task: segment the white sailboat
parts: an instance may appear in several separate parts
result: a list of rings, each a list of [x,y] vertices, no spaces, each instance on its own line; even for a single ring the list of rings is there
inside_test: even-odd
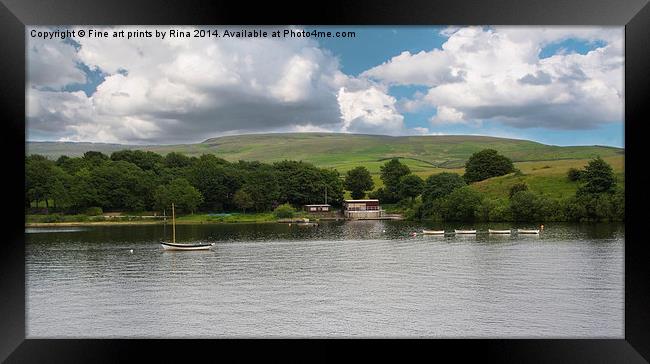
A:
[[[164,250],[183,250],[187,251],[202,250],[209,250],[216,243],[175,243],[175,214],[174,205],[172,202],[172,242],[160,242]]]

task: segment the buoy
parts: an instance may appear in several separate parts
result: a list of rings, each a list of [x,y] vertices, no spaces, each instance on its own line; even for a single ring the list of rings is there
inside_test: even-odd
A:
[[[387,230],[382,230],[382,233],[385,233],[386,231]]]
[[[130,249],[130,253],[133,253],[133,249]]]

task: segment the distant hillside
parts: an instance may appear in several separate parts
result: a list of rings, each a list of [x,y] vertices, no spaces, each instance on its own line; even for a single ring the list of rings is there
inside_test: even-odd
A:
[[[228,136],[209,139],[201,143],[173,145],[129,145],[94,143],[54,142],[27,142],[27,154],[42,154],[55,159],[62,155],[79,156],[90,150],[99,151],[109,154],[115,151],[125,149],[137,149],[153,151],[162,154],[174,151],[190,155],[213,154],[230,161],[245,160],[255,160],[270,162],[287,159],[307,161],[321,167],[335,168],[344,171],[357,165],[366,165],[373,171],[386,159],[394,157],[403,158],[416,169],[443,168],[447,169],[460,168],[472,153],[487,148],[492,148],[507,156],[516,162],[550,160],[587,159],[599,155],[603,157],[618,156],[623,157],[625,151],[621,148],[598,146],[571,146],[567,147],[551,146],[531,141],[479,136],[403,136],[399,137],[371,135],[325,133],[288,133],[284,134],[263,134]]]

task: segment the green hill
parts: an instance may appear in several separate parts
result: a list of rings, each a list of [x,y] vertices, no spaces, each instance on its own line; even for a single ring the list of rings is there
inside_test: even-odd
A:
[[[172,145],[133,145],[57,142],[27,142],[27,150],[29,154],[42,154],[56,159],[59,155],[78,156],[89,150],[101,151],[108,154],[120,149],[135,149],[148,150],[163,154],[174,151],[190,155],[213,154],[230,161],[245,160],[255,160],[270,162],[287,159],[308,161],[320,167],[337,169],[344,171],[358,165],[365,165],[372,171],[378,171],[379,165],[383,164],[385,159],[396,157],[402,158],[416,172],[439,168],[446,169],[461,168],[471,154],[486,148],[492,148],[507,156],[516,162],[549,160],[588,159],[598,155],[602,157],[623,156],[624,150],[620,148],[597,146],[552,146],[530,141],[480,136],[404,136],[398,137],[374,135],[322,133],[288,133],[286,134],[261,134],[230,136],[209,139],[201,143]]]

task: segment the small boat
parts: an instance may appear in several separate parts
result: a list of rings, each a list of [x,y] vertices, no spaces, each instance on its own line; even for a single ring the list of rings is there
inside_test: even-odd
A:
[[[166,250],[209,250],[216,243],[197,243],[189,244],[185,243],[179,244],[181,243],[175,243],[161,242],[162,247]]]
[[[445,231],[443,230],[422,230],[422,233],[428,235],[444,235],[445,233]]]
[[[183,250],[187,251],[204,250],[208,250],[216,244],[214,243],[175,243],[175,218],[174,205],[172,202],[172,242],[161,242],[161,246],[162,246],[164,250]]]
[[[296,226],[306,227],[313,226],[318,226],[318,223],[312,222],[298,222],[300,223],[295,223]]]
[[[456,234],[476,234],[476,230],[461,230],[455,229],[457,230],[454,230]]]
[[[535,229],[519,229],[516,231],[520,234],[539,234],[539,231],[541,230]]]
[[[500,230],[488,229],[488,232],[491,234],[511,234],[511,230],[510,229],[506,230]]]

